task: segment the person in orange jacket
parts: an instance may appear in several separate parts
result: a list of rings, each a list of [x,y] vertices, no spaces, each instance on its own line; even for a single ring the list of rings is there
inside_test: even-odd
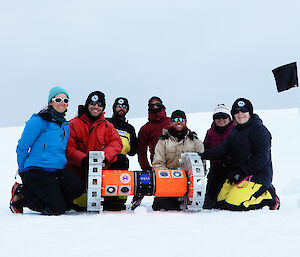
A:
[[[69,121],[70,127],[70,137],[68,143],[66,154],[67,158],[67,167],[73,170],[85,183],[87,182],[88,164],[88,155],[89,151],[103,151],[105,156],[105,169],[121,169],[125,165],[121,153],[123,145],[121,140],[113,125],[104,118],[104,110],[106,105],[104,92],[96,91],[90,93],[86,100],[85,105],[78,105],[78,116]],[[118,210],[125,209],[126,207],[123,200],[116,197],[105,197],[103,206],[104,210]],[[79,206],[85,208],[86,202],[84,201],[79,204],[75,201],[74,203]]]

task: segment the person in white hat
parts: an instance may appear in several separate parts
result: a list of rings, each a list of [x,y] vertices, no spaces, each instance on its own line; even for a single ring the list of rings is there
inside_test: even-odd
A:
[[[229,134],[234,126],[235,125],[232,121],[230,110],[225,104],[218,104],[214,111],[213,116],[213,121],[210,128],[207,132],[205,137],[204,142],[205,149],[209,149],[217,146],[223,142]],[[211,160],[207,183],[205,199],[203,209],[211,209],[216,207],[217,200],[217,196],[222,187],[222,186],[225,181],[228,170],[226,166],[226,159],[220,160]]]

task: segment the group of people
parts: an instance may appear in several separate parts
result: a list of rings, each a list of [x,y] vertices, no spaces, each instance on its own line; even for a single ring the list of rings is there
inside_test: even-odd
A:
[[[134,127],[125,119],[130,107],[128,101],[125,97],[118,97],[113,104],[113,115],[110,119],[104,117],[104,111],[106,106],[105,95],[99,91],[90,92],[84,105],[78,105],[78,115],[68,122],[65,118],[69,100],[69,93],[61,87],[54,87],[49,92],[48,105],[37,114],[33,115],[27,122],[17,147],[18,172],[22,180],[22,184],[14,182],[10,204],[10,208],[13,213],[22,213],[24,206],[28,208],[46,215],[60,215],[71,209],[82,211],[86,210],[87,188],[87,179],[90,151],[103,151],[105,156],[102,169],[115,170],[129,170],[129,160],[126,155],[133,156],[137,154],[141,169],[145,172],[151,172],[157,169],[175,169],[180,168],[179,160],[183,152],[197,152],[204,162],[211,159],[204,205],[204,209],[248,210],[261,208],[268,205],[271,210],[279,209],[280,202],[272,182],[273,171],[271,157],[271,135],[257,115],[253,113],[253,106],[249,100],[242,98],[237,99],[234,103],[231,110],[224,104],[219,104],[214,111],[212,124],[205,137],[204,143],[187,126],[187,117],[183,110],[175,110],[168,118],[161,98],[154,96],[150,98],[148,104],[148,121],[140,130],[137,137]],[[155,197],[152,206],[153,210],[181,210],[181,203],[179,198],[171,197]],[[104,197],[103,209],[113,211],[125,210],[127,198],[123,196]],[[134,195],[130,209],[134,209],[141,204],[142,198]],[[151,160],[147,158],[149,148]]]

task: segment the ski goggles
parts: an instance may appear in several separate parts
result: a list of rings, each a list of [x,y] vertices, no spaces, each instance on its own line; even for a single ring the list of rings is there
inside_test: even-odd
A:
[[[250,111],[246,108],[236,108],[233,112],[233,114],[238,114],[239,112],[246,113]]]
[[[213,119],[226,119],[230,117],[226,114],[217,114],[213,116]]]
[[[97,101],[92,101],[88,104],[94,106],[99,105],[97,106],[102,107],[103,106],[101,102]]]
[[[62,102],[66,104],[68,104],[69,100],[68,98],[64,98],[56,97],[57,98],[52,98],[52,101],[56,103],[61,103]]]
[[[177,118],[172,118],[171,121],[174,122],[181,122],[181,123],[185,122],[185,119],[180,117],[175,117]]]
[[[128,109],[128,106],[126,105],[119,104],[115,106],[117,107],[127,109]]]

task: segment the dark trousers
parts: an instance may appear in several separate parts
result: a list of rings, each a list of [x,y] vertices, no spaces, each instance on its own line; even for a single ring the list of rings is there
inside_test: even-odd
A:
[[[203,207],[205,209],[209,209],[216,208],[217,201],[217,197],[227,177],[228,172],[228,168],[224,167],[222,163],[215,163],[217,164],[212,164],[209,172],[207,178],[207,183],[206,190],[205,199]]]
[[[103,208],[105,210],[117,211],[126,209],[125,202],[126,204],[127,197],[111,196],[106,196],[108,197],[104,197]],[[129,160],[125,155],[121,154],[117,154],[117,161],[109,165],[108,170],[128,170],[129,168]]]
[[[24,207],[28,207],[32,210],[48,215],[57,215],[62,214],[72,206],[72,200],[80,196],[85,190],[85,186],[75,174],[71,171],[67,169],[58,170],[57,172],[48,172],[41,170],[35,169],[31,169],[24,173],[21,177],[23,182],[23,187],[22,194],[24,197]]]
[[[155,211],[162,210],[160,209],[169,210],[178,210],[178,211],[182,210],[181,207],[181,205],[182,201],[179,201],[178,197],[155,197],[152,205],[152,209]]]
[[[126,155],[121,154],[117,154],[117,161],[116,161],[112,163],[111,163],[107,169],[110,170],[128,170],[129,168],[129,160]]]

